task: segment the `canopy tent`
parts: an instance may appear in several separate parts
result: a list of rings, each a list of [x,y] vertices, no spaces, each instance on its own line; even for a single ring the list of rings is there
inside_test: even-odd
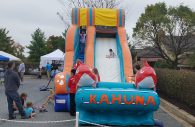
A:
[[[14,56],[10,54],[3,51],[0,51],[0,55],[6,57],[8,57],[10,61],[21,61],[21,59]]]
[[[0,55],[0,61],[9,61],[9,58],[4,56]]]
[[[51,64],[53,60],[57,61],[55,60],[60,61],[64,61],[65,52],[64,54],[61,50],[58,49],[50,53],[43,56],[41,56],[40,61],[40,67],[45,67],[48,61],[50,64]]]

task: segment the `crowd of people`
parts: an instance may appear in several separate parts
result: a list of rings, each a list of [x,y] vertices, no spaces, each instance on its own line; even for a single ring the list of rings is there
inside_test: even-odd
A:
[[[42,110],[43,112],[47,111],[46,109],[48,102],[49,101],[53,99],[54,95],[54,93],[52,89],[50,92],[51,94],[41,106],[34,106],[32,102],[28,101],[27,103],[26,101],[28,96],[27,93],[21,93],[19,96],[18,89],[19,89],[21,84],[23,81],[23,76],[25,71],[25,67],[24,63],[19,64],[18,73],[14,71],[15,69],[15,63],[13,62],[8,62],[7,70],[5,73],[5,94],[7,98],[8,105],[9,119],[11,120],[16,118],[16,116],[14,114],[15,111],[18,111],[20,114],[21,115],[21,119],[25,119],[32,118],[36,115],[35,110],[36,109],[37,109],[41,112]],[[70,89],[70,115],[75,116],[76,111],[75,100],[75,96],[76,92],[79,87],[76,83],[75,75],[78,67],[84,63],[80,60],[77,60],[77,61],[71,70],[71,75],[68,81],[68,85]],[[52,79],[59,72],[57,68],[58,67],[53,66],[48,63],[47,62],[46,68],[47,74],[49,79]],[[93,68],[92,71],[96,77],[96,80],[94,84],[92,84],[92,87],[96,88],[96,83],[100,81],[100,77],[97,68]]]
[[[20,114],[22,119],[31,118],[35,117],[35,109],[37,109],[40,111],[46,111],[47,103],[49,101],[54,98],[54,93],[51,89],[51,96],[48,97],[46,102],[42,105],[38,107],[34,106],[32,102],[26,102],[27,94],[25,93],[21,93],[23,94],[19,95],[18,90],[20,86],[20,85],[23,81],[23,78],[25,70],[25,66],[23,62],[22,61],[18,68],[18,73],[14,72],[15,64],[14,62],[9,62],[8,64],[8,68],[5,74],[5,93],[7,97],[9,115],[9,119],[13,119],[17,118],[14,115],[14,111],[19,111]],[[74,117],[76,113],[75,96],[77,90],[80,86],[77,84],[75,75],[79,66],[83,64],[83,62],[82,61],[78,59],[71,70],[71,73],[70,77],[68,81],[68,86],[70,89],[70,115]],[[53,79],[56,74],[59,73],[58,68],[58,67],[54,65],[53,61],[52,64],[48,63],[47,64],[45,68],[47,72],[47,78],[49,79]],[[99,83],[100,79],[99,73],[97,68],[91,68],[92,72],[96,77],[95,82],[90,86],[95,88],[97,83],[98,81]],[[116,57],[116,55],[112,49],[109,49],[109,54],[105,56],[107,57],[105,58],[112,58]],[[140,70],[140,65],[136,65],[136,70]]]
[[[43,111],[47,111],[46,108],[48,103],[52,98],[53,100],[54,93],[52,89],[50,92],[51,94],[42,105],[37,108],[36,105],[35,107],[31,101],[26,102],[27,98],[27,93],[21,93],[21,95],[19,95],[18,91],[20,87],[21,83],[22,85],[24,80],[25,64],[22,62],[21,62],[17,69],[14,68],[16,68],[16,66],[15,62],[10,61],[7,65],[7,69],[4,75],[4,82],[5,90],[5,94],[7,98],[8,107],[9,119],[11,120],[16,118],[15,113],[13,112],[18,111],[21,116],[21,119],[25,119],[32,118],[36,115],[35,110],[35,108],[39,110],[40,112]],[[59,73],[58,68],[57,66],[53,64],[51,66],[49,63],[46,65],[46,69],[47,73],[49,79],[53,79],[56,74]],[[17,72],[14,70],[19,70]]]
[[[45,67],[45,69],[47,73],[47,78],[49,79],[53,78],[56,74],[60,72],[58,68],[58,64],[55,63],[55,61],[52,61],[51,65],[48,61]]]
[[[25,73],[25,67],[24,63],[19,64],[18,73],[14,71],[15,66],[15,62],[9,62],[8,64],[8,68],[5,74],[5,93],[7,97],[9,115],[9,119],[15,119],[14,112],[18,110],[21,116],[21,119],[33,118],[36,114],[34,109],[38,109],[41,113],[43,110],[43,112],[47,111],[46,109],[48,102],[54,98],[54,94],[53,90],[50,90],[51,94],[47,99],[42,105],[38,107],[34,106],[32,102],[28,101],[29,102],[26,102],[27,98],[28,95],[25,93],[21,93],[23,94],[19,95],[18,90],[20,86],[20,85],[23,81],[24,71]],[[80,86],[77,84],[76,79],[76,74],[77,70],[80,65],[85,64],[80,60],[78,59],[71,70],[71,74],[69,79],[68,82],[68,86],[70,89],[70,93],[69,91],[70,97],[70,113],[71,117],[76,115],[76,111],[75,96],[77,90]],[[59,72],[57,67],[51,64],[47,63],[46,67],[45,68],[47,72],[48,79],[52,79]],[[95,82],[90,86],[94,88],[95,88],[97,83],[100,82],[100,78],[99,73],[97,68],[91,68],[92,72],[95,76],[96,77]],[[111,48],[110,50],[109,48],[109,54],[105,57],[110,58],[114,58],[116,55]],[[135,65],[136,71],[140,70],[140,65]]]

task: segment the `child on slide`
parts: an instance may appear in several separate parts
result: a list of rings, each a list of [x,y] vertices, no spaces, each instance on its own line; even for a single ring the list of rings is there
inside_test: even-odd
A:
[[[109,49],[109,55],[106,55],[106,58],[114,58],[116,55],[112,49]]]

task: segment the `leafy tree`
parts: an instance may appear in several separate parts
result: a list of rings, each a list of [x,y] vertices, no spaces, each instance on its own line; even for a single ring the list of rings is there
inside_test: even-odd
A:
[[[31,44],[28,46],[26,47],[30,50],[29,53],[29,60],[33,62],[39,62],[40,60],[40,56],[45,55],[47,52],[46,43],[46,39],[44,33],[45,32],[40,31],[42,30],[38,28],[31,36],[32,36]]]
[[[134,60],[136,55],[135,48],[135,47],[132,42],[130,38],[129,34],[126,34],[128,45],[130,51],[132,56],[133,61]]]
[[[24,48],[21,44],[17,43],[14,43],[13,46],[14,55],[17,57],[18,57],[23,60],[25,57],[23,53],[25,48],[25,46]]]
[[[137,41],[141,44],[145,46],[151,46],[158,49],[159,51],[160,52],[156,52],[169,63],[173,66],[171,67],[176,68],[178,64],[180,59],[178,56],[192,49],[191,48],[192,43],[188,40],[190,40],[194,31],[193,26],[195,26],[194,13],[191,9],[186,6],[181,5],[177,7],[171,7],[167,8],[167,6],[163,3],[157,3],[154,5],[150,5],[146,7],[145,11],[140,17],[136,24],[136,26],[133,30],[133,36],[134,38],[142,40],[143,41]]]
[[[64,53],[65,49],[65,39],[61,36],[50,36],[47,41],[46,43],[47,51],[50,52],[55,51],[53,50],[59,49],[63,51]]]
[[[165,60],[159,60],[156,62],[155,63],[154,67],[159,68],[172,68],[171,63],[169,63]]]
[[[11,38],[13,37],[8,36],[9,32],[9,31],[4,28],[1,28],[0,31],[0,50],[11,54],[16,56],[17,57],[21,58],[22,60],[24,57],[24,53],[23,55],[24,49],[24,47],[18,43],[15,43],[13,39]]]
[[[9,30],[8,32],[5,28],[1,28],[0,31],[0,50],[14,55],[13,48],[13,46],[14,42],[10,36],[8,36],[9,32]]]

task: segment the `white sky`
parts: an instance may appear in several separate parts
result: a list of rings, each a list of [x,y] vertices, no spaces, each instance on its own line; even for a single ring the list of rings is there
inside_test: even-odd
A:
[[[31,38],[31,34],[37,29],[35,28],[39,28],[45,32],[46,37],[49,37],[51,35],[55,35],[57,36],[62,35],[62,31],[63,33],[65,27],[63,23],[59,18],[56,13],[59,12],[63,15],[63,5],[57,0],[0,0],[0,28],[6,28],[10,31],[9,35],[17,42],[18,42],[24,46],[25,46],[29,45]],[[163,2],[163,1],[169,6],[177,6],[182,3],[183,4],[188,6],[194,10],[195,12],[195,0],[123,0],[123,1],[122,5],[126,8],[128,9],[128,14],[126,17],[126,27],[128,34],[132,35],[132,28],[135,27],[135,24],[141,13],[143,13],[145,8],[148,4],[153,4],[157,2]]]

